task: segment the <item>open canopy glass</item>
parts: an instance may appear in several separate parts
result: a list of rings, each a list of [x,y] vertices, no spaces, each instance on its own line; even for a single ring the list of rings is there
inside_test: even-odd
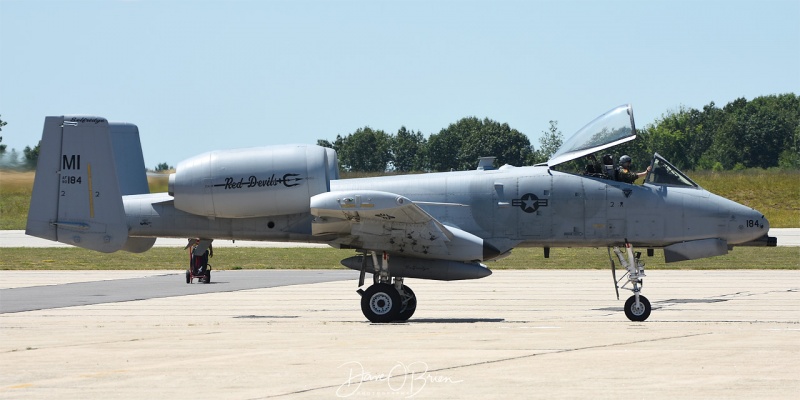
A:
[[[564,142],[558,150],[546,164],[550,167],[579,158],[603,149],[627,142],[636,138],[636,133],[632,108],[629,103],[615,108],[607,112],[585,126]]]
[[[589,155],[594,164],[596,160],[593,153],[633,140],[636,136],[632,107],[628,104],[617,107],[602,115],[578,131],[564,143],[546,164],[551,167]],[[645,178],[645,184],[664,186],[675,186],[699,188],[697,184],[656,152],[650,164],[650,171]],[[612,157],[608,155],[608,160],[604,160],[604,165],[587,165],[586,170],[581,174],[607,179],[618,180],[618,173]]]

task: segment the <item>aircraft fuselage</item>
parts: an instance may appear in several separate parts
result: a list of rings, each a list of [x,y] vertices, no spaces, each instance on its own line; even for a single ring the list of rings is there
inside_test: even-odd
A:
[[[723,239],[730,245],[748,242],[764,235],[768,230],[768,221],[757,211],[699,188],[648,184],[638,185],[565,173],[542,167],[511,167],[499,169],[337,180],[331,181],[331,191],[358,190],[386,191],[407,197],[443,224],[469,232],[488,241],[503,252],[517,246],[564,247],[606,247],[626,240],[639,247],[663,247],[679,242],[713,238]],[[131,237],[208,237],[239,240],[283,240],[324,242],[332,238],[311,235],[312,216],[307,213],[251,218],[212,218],[191,214],[175,209],[171,197],[166,194],[124,196],[124,201]]]

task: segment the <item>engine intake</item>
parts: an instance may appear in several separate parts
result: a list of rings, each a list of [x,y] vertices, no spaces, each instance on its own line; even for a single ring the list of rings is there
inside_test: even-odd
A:
[[[169,176],[169,194],[174,197],[174,204],[176,209],[193,214],[211,217],[230,218],[260,217],[310,212],[310,197],[330,190],[330,180],[338,178],[338,165],[335,150],[313,145],[287,145],[242,149],[213,151],[190,158],[179,163],[174,174]]]

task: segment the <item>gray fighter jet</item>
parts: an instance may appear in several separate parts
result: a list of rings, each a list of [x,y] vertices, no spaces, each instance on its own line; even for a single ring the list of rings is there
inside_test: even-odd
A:
[[[476,170],[428,174],[339,180],[336,151],[313,145],[288,145],[207,152],[179,163],[169,180],[169,193],[149,193],[137,126],[89,116],[46,116],[26,234],[102,252],[145,252],[158,237],[189,238],[190,243],[199,243],[193,254],[202,255],[215,239],[320,242],[336,248],[354,249],[358,254],[342,261],[343,265],[361,272],[358,286],[363,288],[366,273],[372,274],[372,285],[358,291],[364,316],[372,322],[408,321],[416,309],[418,300],[403,278],[443,280],[478,279],[492,274],[484,263],[507,256],[515,247],[542,247],[547,258],[551,247],[606,247],[613,271],[616,259],[626,271],[618,281],[614,272],[615,287],[629,289],[633,294],[623,306],[628,319],[643,322],[651,313],[651,305],[641,293],[645,265],[632,247],[663,248],[667,263],[726,254],[733,246],[775,246],[776,239],[768,236],[769,223],[762,213],[706,191],[656,153],[642,185],[619,182],[613,157],[593,158],[581,172],[558,171],[565,163],[591,157],[636,137],[633,113],[629,104],[613,109],[581,129],[545,164],[522,167],[506,165],[494,170],[485,159]]]

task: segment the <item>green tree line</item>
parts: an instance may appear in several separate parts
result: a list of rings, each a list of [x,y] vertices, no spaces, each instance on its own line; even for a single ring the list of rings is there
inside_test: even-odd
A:
[[[629,154],[641,166],[645,165],[656,151],[683,170],[732,170],[750,168],[769,168],[800,169],[800,96],[789,93],[756,97],[749,101],[744,98],[737,99],[720,108],[713,101],[700,110],[682,107],[675,111],[669,111],[652,123],[638,129],[637,139],[614,149],[615,155]],[[354,132],[337,136],[333,142],[321,138],[316,144],[336,149],[342,170],[356,172],[385,172],[442,171],[474,169],[480,156],[496,156],[495,166],[506,164],[521,166],[545,162],[560,146],[563,136],[557,126],[557,121],[551,121],[548,129],[542,132],[537,150],[530,142],[527,136],[508,125],[486,118],[466,117],[426,137],[422,132],[407,129],[404,125],[394,133],[368,127],[359,128]],[[35,168],[39,147],[24,149],[23,159],[12,149],[11,154],[5,151],[5,145],[0,145],[0,161],[5,167]],[[167,163],[161,163],[156,170],[166,169]],[[0,119],[0,132],[6,123]]]
[[[338,135],[333,142],[321,139],[316,144],[335,149],[338,155],[340,167],[346,171],[359,172],[375,172],[394,171],[398,172],[466,170],[476,168],[479,157],[490,156],[496,157],[495,166],[506,164],[517,165],[528,165],[546,161],[561,144],[563,134],[558,130],[556,121],[550,121],[550,128],[540,140],[541,148],[537,152],[531,144],[527,136],[505,123],[499,123],[488,118],[466,117],[425,138],[421,132],[410,130],[403,126],[394,134],[368,127],[360,128],[348,135]]]
[[[647,164],[656,151],[681,169],[692,170],[732,170],[750,168],[773,168],[800,169],[800,97],[792,93],[779,95],[762,96],[749,101],[741,97],[720,108],[712,102],[700,110],[682,107],[676,111],[668,112],[652,123],[637,129],[637,139],[613,150],[616,156],[628,154],[642,166]],[[347,135],[338,135],[334,141],[319,140],[317,144],[336,149],[342,170],[357,172],[410,171],[441,171],[474,169],[480,156],[497,156],[496,164],[529,165],[544,162],[557,150],[562,141],[562,135],[557,126],[557,121],[550,121],[550,128],[543,132],[538,150],[531,145],[527,136],[506,124],[486,118],[466,117],[425,138],[422,133],[402,127],[394,134],[368,127],[361,128]]]
[[[800,96],[791,93],[778,95],[762,96],[749,101],[744,98],[736,99],[719,109],[713,101],[701,109],[684,108],[668,113],[642,129],[638,129],[637,139],[614,150],[630,155],[636,160],[649,160],[654,152],[658,152],[680,169],[691,170],[736,170],[750,168],[771,168],[796,169],[800,167]]]
[[[26,146],[24,150],[22,160],[14,148],[9,152],[7,152],[7,145],[2,144],[2,136],[0,136],[0,167],[12,169],[35,169],[38,159],[39,149],[39,145],[37,145],[33,148]],[[0,119],[0,132],[3,126],[7,125],[7,122]]]

